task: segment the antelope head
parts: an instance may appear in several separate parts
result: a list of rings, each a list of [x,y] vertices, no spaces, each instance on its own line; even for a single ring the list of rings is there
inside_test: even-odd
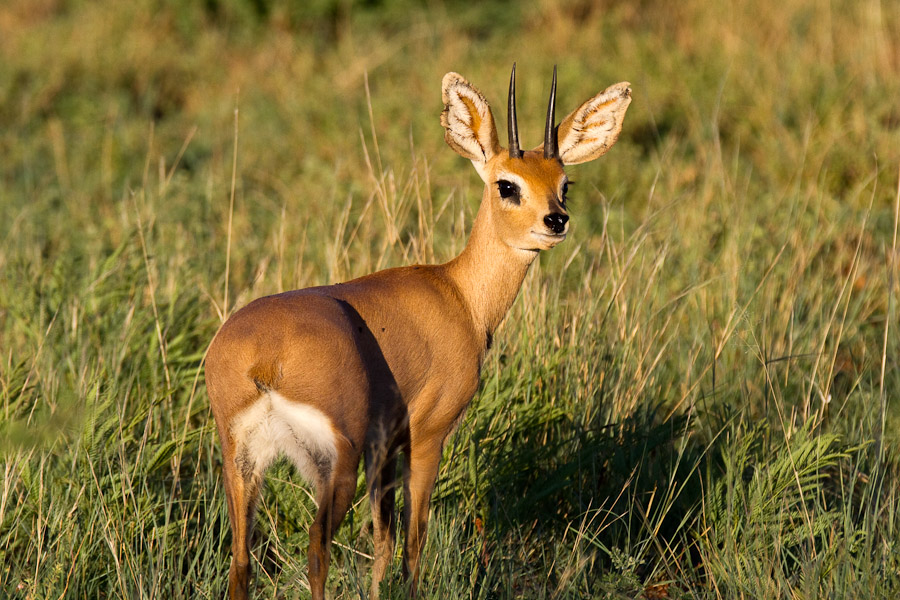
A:
[[[470,160],[486,186],[478,219],[485,218],[494,236],[513,249],[534,255],[541,250],[547,250],[564,240],[568,232],[567,194],[569,183],[563,166],[590,161],[605,154],[618,138],[631,97],[630,83],[624,82],[614,84],[585,102],[556,125],[555,121],[556,71],[554,67],[543,142],[532,150],[524,151],[520,147],[516,114],[515,63],[510,78],[508,102],[508,149],[501,147],[491,108],[482,94],[459,74],[453,72],[445,74],[442,84],[442,96],[445,107],[441,117],[446,143],[460,155]]]

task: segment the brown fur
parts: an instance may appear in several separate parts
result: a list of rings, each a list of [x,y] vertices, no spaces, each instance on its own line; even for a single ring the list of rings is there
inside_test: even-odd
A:
[[[480,367],[493,335],[515,298],[529,266],[538,253],[565,239],[549,230],[543,219],[553,213],[566,215],[560,192],[566,179],[561,162],[534,151],[512,160],[499,146],[491,110],[479,92],[458,75],[449,73],[444,80],[444,100],[448,102],[448,85],[464,95],[454,108],[448,105],[441,122],[448,128],[448,144],[474,162],[486,185],[468,244],[459,256],[446,264],[411,266],[378,272],[343,284],[293,291],[258,299],[234,314],[222,327],[209,349],[206,368],[207,386],[222,445],[229,514],[232,524],[234,557],[229,579],[231,598],[247,598],[249,571],[249,539],[262,473],[251,453],[235,438],[234,421],[268,392],[317,409],[330,420],[339,453],[333,469],[320,468],[317,486],[318,513],[310,528],[309,579],[314,600],[323,598],[331,537],[350,505],[356,486],[356,468],[364,455],[372,510],[376,557],[372,581],[373,598],[393,556],[395,463],[398,452],[406,453],[404,474],[406,539],[403,565],[414,594],[427,525],[428,507],[444,443],[478,389]],[[518,205],[499,198],[497,179],[521,182]],[[457,109],[470,114],[448,114]]]

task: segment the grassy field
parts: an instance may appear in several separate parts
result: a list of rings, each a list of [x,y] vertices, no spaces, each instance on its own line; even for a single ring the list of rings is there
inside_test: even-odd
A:
[[[202,378],[204,351],[225,316],[259,295],[346,279],[391,265],[448,260],[463,247],[482,187],[472,167],[445,146],[439,121],[441,76],[459,70],[492,100],[501,130],[510,65],[518,60],[520,130],[526,146],[539,142],[550,72],[559,64],[559,114],[617,80],[630,80],[635,95],[619,143],[599,162],[573,168],[571,237],[535,264],[485,363],[482,388],[445,454],[435,494],[422,588],[424,598],[890,598],[900,595],[900,337],[897,220],[900,168],[900,10],[880,0],[730,0],[509,2],[316,0],[301,8],[276,0],[136,1],[8,0],[0,9],[0,598],[220,598],[225,594],[230,542],[217,443]],[[271,470],[257,523],[255,597],[305,598],[305,537],[314,506],[307,489],[285,463]],[[361,478],[359,499],[337,537],[328,587],[335,598],[365,598],[372,543]],[[398,558],[384,596],[404,598]]]

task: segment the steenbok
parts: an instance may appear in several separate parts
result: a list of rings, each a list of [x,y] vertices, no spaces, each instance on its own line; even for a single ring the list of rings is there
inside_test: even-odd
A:
[[[315,487],[318,512],[309,530],[308,573],[313,600],[323,599],[332,537],[354,499],[359,460],[363,455],[372,512],[375,558],[370,592],[374,598],[392,558],[395,539],[395,473],[398,454],[403,453],[404,520],[405,540],[403,568],[415,595],[432,493],[445,440],[457,425],[479,386],[479,373],[493,335],[515,299],[527,271],[541,250],[549,250],[564,240],[568,230],[566,199],[568,181],[563,166],[597,159],[617,141],[631,96],[629,83],[617,83],[588,100],[555,125],[556,69],[553,76],[543,144],[528,152],[521,149],[517,131],[514,64],[509,87],[508,150],[501,147],[491,108],[481,92],[453,71],[442,78],[442,123],[448,145],[471,162],[486,185],[467,245],[459,256],[444,264],[408,266],[381,271],[345,283],[286,292],[253,301],[230,317],[212,341],[206,364],[207,387],[222,446],[224,479],[233,539],[233,558],[229,579],[231,599],[248,597],[249,545],[256,503],[267,467],[280,455],[286,455]]]

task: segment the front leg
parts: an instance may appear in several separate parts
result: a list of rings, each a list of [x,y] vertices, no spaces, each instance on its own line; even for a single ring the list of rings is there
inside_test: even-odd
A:
[[[421,553],[425,543],[430,501],[442,453],[442,439],[438,436],[433,439],[411,440],[404,469],[404,492],[405,498],[404,509],[405,523],[407,528],[405,541],[403,571],[409,583],[411,596],[415,596],[417,591]]]

